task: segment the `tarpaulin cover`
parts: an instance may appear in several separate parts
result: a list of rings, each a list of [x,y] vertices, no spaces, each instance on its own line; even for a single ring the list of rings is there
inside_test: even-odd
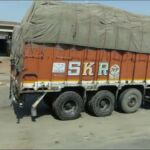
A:
[[[66,44],[80,46],[95,48],[112,49],[118,50],[135,52],[142,53],[150,53],[150,17],[148,16],[138,15],[117,9],[100,5],[101,4],[76,4],[60,2],[48,1],[35,1],[32,6],[23,20],[20,27],[14,31],[17,41],[20,41],[39,44],[52,44],[50,43],[59,44]],[[18,46],[20,44],[15,44]],[[19,38],[16,37],[19,36]]]

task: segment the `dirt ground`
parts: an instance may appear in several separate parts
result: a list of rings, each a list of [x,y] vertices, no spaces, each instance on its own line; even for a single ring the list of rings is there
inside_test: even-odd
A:
[[[115,112],[109,117],[101,118],[93,117],[83,112],[82,115],[79,119],[71,121],[60,121],[55,119],[51,114],[48,108],[43,103],[39,106],[38,111],[39,115],[35,123],[31,121],[29,106],[30,108],[32,101],[30,104],[26,104],[23,110],[18,110],[14,107],[10,106],[9,95],[9,58],[0,58],[0,95],[1,93],[0,102],[0,149],[60,149],[72,149],[70,148],[79,149],[132,149],[130,148],[139,149],[150,149],[150,109],[145,109],[141,108],[137,113],[131,114],[124,114]],[[21,123],[17,124],[17,118],[19,114],[20,122]]]

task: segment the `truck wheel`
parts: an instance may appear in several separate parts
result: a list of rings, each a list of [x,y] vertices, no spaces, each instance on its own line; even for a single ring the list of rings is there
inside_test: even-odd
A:
[[[95,96],[93,96],[93,98],[89,101],[88,106],[90,112],[94,115],[98,117],[104,116],[108,116],[111,115],[114,109],[114,106],[115,98],[114,94],[109,91],[105,90],[97,92]]]
[[[71,91],[67,91],[69,92],[65,92],[60,95],[53,103],[53,110],[57,117],[61,120],[71,120],[75,119],[79,117],[83,107],[83,101],[80,95],[75,92]]]
[[[119,98],[119,102],[120,108],[123,112],[127,113],[131,113],[136,112],[141,105],[142,103],[142,95],[140,91],[136,89],[132,88],[130,89],[128,89],[122,92]]]

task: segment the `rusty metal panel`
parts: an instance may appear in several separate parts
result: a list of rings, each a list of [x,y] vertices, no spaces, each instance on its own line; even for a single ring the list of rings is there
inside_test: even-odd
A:
[[[39,77],[38,72],[38,63],[39,55],[38,51],[39,53],[39,49],[37,46],[37,48],[30,46],[32,45],[27,45],[24,50],[23,61],[23,65],[22,80],[25,82],[37,82]]]
[[[52,67],[52,61],[51,61],[53,57],[52,58],[53,54],[53,49],[46,47],[44,47],[40,46],[39,52],[38,67],[38,76],[39,76],[38,80],[41,81],[49,81],[50,79],[50,75]]]
[[[134,70],[135,58],[135,54],[128,52],[124,52],[126,53],[122,53],[122,60],[120,68],[121,68],[120,71],[120,81],[124,83],[128,83],[132,82]]]
[[[67,72],[67,80],[68,82],[77,83],[81,83],[82,79],[83,61],[84,62],[85,51],[84,49],[80,49],[76,50],[77,49],[74,48],[70,49],[70,50],[67,68],[68,68],[66,74]]]
[[[124,84],[133,83],[145,83],[145,79],[148,83],[150,79],[150,74],[148,70],[150,70],[150,59],[149,55],[144,54],[140,54],[129,52],[121,52],[114,50],[105,50],[101,49],[97,50],[80,48],[81,49],[71,48],[66,49],[59,47],[54,46],[30,45],[30,44],[25,47],[24,51],[23,64],[23,70],[21,74],[21,83],[25,83],[31,86],[37,86],[33,89],[37,89],[43,86],[49,88],[56,84],[59,86],[61,85],[66,86],[82,86],[86,88],[87,85],[95,86],[96,85],[115,84],[126,83]]]
[[[115,83],[119,82],[120,76],[120,68],[121,64],[122,56],[123,53],[113,50],[112,49],[111,53],[109,65],[109,82],[114,82],[112,83],[116,82]]]
[[[136,83],[140,82],[144,82],[145,81],[146,71],[147,73],[146,69],[147,71],[147,65],[148,55],[142,54],[136,54],[135,64],[134,71],[134,82],[138,82]]]
[[[100,49],[97,53],[98,57],[98,63],[96,69],[97,69],[97,73],[96,75],[98,83],[106,83],[109,79],[109,75],[108,77],[109,72],[108,67],[109,69],[109,64],[111,56],[111,51],[101,50]]]
[[[69,50],[64,50],[60,48],[55,48],[53,52],[54,52],[53,54],[53,58],[52,71],[51,69],[52,75],[52,81],[57,82],[57,81],[64,82],[65,82],[67,78],[66,79],[67,73],[66,75],[67,69],[67,67],[69,55]]]

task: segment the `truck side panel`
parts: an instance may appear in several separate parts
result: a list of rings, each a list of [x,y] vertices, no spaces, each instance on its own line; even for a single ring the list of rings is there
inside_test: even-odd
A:
[[[136,54],[135,64],[134,73],[134,82],[140,83],[138,82],[144,82],[146,78],[147,66],[148,59],[148,55],[142,54]]]
[[[134,71],[133,67],[134,69],[134,66],[135,62],[134,64],[135,54],[127,52],[124,52],[122,58],[121,67],[120,65],[121,70],[120,75],[120,79],[122,83],[131,83],[133,79],[133,75]]]
[[[22,74],[22,78],[23,88],[28,87],[33,87],[34,90],[45,88],[49,89],[53,86],[84,86],[82,87],[91,86],[95,86],[93,85],[99,86],[102,84],[112,84],[117,85],[121,83],[125,84],[134,82],[135,83],[140,83],[144,84],[146,79],[148,81],[150,78],[150,74],[148,70],[150,69],[150,60],[149,55],[143,54],[139,54],[128,52],[122,52],[114,50],[104,50],[84,49],[66,48],[66,49],[59,47],[46,46],[38,45],[32,45],[28,44],[24,50],[24,61],[23,68],[25,68]]]
[[[150,68],[150,56],[148,54],[148,59],[146,72],[146,79],[147,83],[149,83],[150,85],[150,70],[149,72]]]

